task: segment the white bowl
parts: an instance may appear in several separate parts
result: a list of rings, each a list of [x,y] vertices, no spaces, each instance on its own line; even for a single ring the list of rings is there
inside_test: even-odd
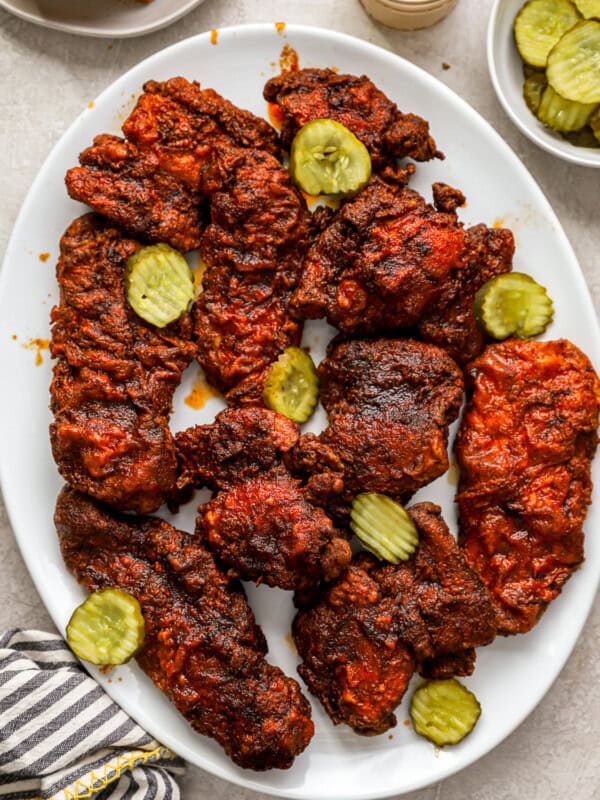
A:
[[[515,125],[533,142],[548,152],[565,160],[584,166],[600,168],[600,149],[586,148],[573,145],[559,134],[544,126],[528,109],[522,95],[523,81],[522,62],[515,45],[512,27],[514,18],[526,0],[495,0],[488,25],[487,52],[489,73],[497,96],[507,114]]]
[[[171,24],[203,2],[203,0],[156,0],[146,5],[135,0],[62,0],[0,0],[0,7],[13,14],[32,23],[73,34],[93,37],[124,38],[138,36],[150,33]]]

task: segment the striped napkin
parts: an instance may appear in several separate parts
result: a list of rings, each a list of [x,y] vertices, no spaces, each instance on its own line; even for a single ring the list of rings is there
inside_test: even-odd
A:
[[[39,631],[14,628],[0,635],[0,797],[10,800],[110,800],[180,800],[180,790],[173,776],[182,775],[185,770],[184,764],[175,754],[152,738],[118,707],[96,682],[83,670],[60,636]]]

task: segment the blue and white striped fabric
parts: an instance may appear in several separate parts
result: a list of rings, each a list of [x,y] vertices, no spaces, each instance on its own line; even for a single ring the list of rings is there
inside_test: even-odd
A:
[[[0,635],[0,797],[10,800],[154,800],[179,800],[180,792],[174,777],[185,772],[184,764],[175,754],[161,745],[134,722],[81,667],[62,639],[58,635],[14,628]]]

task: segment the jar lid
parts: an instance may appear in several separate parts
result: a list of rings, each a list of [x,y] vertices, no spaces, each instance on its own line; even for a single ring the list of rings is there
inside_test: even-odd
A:
[[[361,0],[366,11],[375,19],[384,24],[397,29],[410,30],[427,27],[434,24],[444,18],[454,7],[458,0]]]

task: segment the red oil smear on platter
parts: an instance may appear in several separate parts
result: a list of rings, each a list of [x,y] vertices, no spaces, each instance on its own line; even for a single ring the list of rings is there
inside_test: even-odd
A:
[[[40,366],[43,362],[42,354],[42,350],[50,350],[50,340],[48,339],[34,338],[36,339],[31,339],[26,343],[22,345],[23,348],[36,351],[35,364],[36,366]]]
[[[503,218],[498,218],[493,222],[492,227],[495,229],[499,229],[504,227],[505,223]]]
[[[284,31],[286,26],[286,22],[276,22],[274,23],[277,33],[281,35]]]
[[[403,722],[403,725],[407,727],[410,727],[410,723],[411,724],[409,719],[405,719]]]
[[[281,72],[296,71],[299,69],[299,58],[296,50],[286,43],[281,51],[279,59],[279,64]]]
[[[277,130],[281,130],[284,120],[284,114],[281,108],[278,104],[269,102],[267,105],[267,112],[269,120],[271,123]]]
[[[192,385],[190,393],[185,397],[184,401],[187,405],[195,410],[199,410],[203,408],[208,400],[213,397],[220,397],[219,392],[208,384],[203,374],[199,373]]]
[[[210,33],[210,40],[212,45],[217,45],[218,41],[218,29],[212,29]]]
[[[48,259],[50,255],[50,253],[48,252],[43,252],[38,255],[39,260],[42,262],[46,262]]]

